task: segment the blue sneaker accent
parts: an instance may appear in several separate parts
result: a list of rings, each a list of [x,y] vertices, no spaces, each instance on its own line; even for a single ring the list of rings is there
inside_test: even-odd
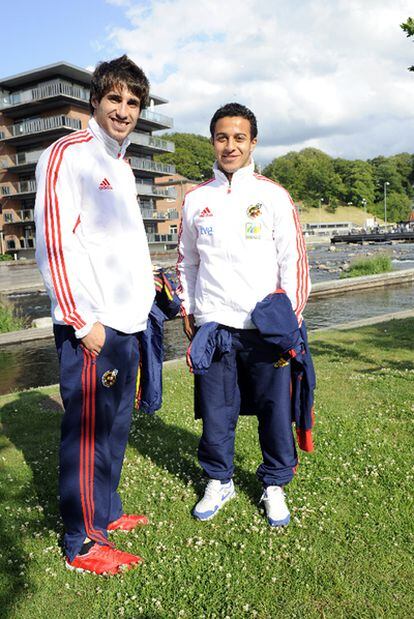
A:
[[[220,480],[210,480],[207,485],[204,496],[196,505],[192,513],[195,518],[201,521],[205,521],[213,518],[216,514],[226,502],[235,496],[235,490],[232,480],[226,484],[222,484]]]
[[[290,520],[290,513],[285,519],[281,520],[273,520],[270,518],[268,518],[268,523],[269,521],[270,526],[275,527],[282,526],[286,526],[289,524]]]
[[[286,526],[290,523],[290,514],[286,504],[283,488],[279,486],[268,486],[264,491],[261,499],[264,503],[268,523],[273,527]]]

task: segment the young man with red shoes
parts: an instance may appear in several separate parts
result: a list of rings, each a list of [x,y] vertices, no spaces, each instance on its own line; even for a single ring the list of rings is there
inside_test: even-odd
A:
[[[65,528],[64,543],[67,567],[73,570],[112,574],[131,568],[143,560],[138,556],[118,550],[108,539],[108,532],[118,530],[129,531],[148,522],[145,516],[124,514],[121,500],[117,491],[131,420],[139,361],[138,334],[145,329],[155,294],[153,275],[146,236],[137,200],[134,175],[124,156],[129,143],[128,136],[135,128],[140,112],[148,104],[149,84],[144,72],[126,56],[99,64],[92,77],[90,102],[92,115],[87,129],[73,133],[55,142],[41,155],[36,171],[37,187],[35,214],[37,234],[36,258],[50,297],[55,338],[60,364],[60,386],[64,409],[61,432],[59,488],[61,514]]]

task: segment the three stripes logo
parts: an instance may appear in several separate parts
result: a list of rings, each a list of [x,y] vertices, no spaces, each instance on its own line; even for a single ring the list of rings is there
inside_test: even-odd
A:
[[[104,178],[101,182],[99,186],[99,190],[111,190],[113,189],[110,183],[107,178]]]
[[[204,217],[213,216],[212,212],[210,211],[209,207],[205,207],[200,214],[200,217]]]

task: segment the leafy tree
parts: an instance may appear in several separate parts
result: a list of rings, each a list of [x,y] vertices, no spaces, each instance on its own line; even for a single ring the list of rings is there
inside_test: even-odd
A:
[[[406,22],[401,24],[400,27],[406,32],[406,36],[409,37],[414,37],[414,19],[410,17],[409,17]],[[414,65],[410,67],[409,68],[410,71],[414,71]]]
[[[414,155],[407,153],[400,153],[390,157],[391,162],[396,165],[396,168],[399,175],[402,187],[409,197],[414,197]]]
[[[328,205],[333,198],[338,198],[343,190],[343,185],[340,175],[335,171],[332,158],[316,148],[306,148],[297,153],[292,152],[274,160],[265,168],[264,173],[271,178],[278,181],[288,189],[296,200],[301,200],[309,206],[318,206],[321,198]]]
[[[375,184],[373,170],[372,166],[368,162],[360,160],[348,161],[349,165],[347,171],[346,176],[342,177],[343,182],[346,189],[345,196],[345,200],[347,203],[352,202],[353,205],[360,206],[365,204],[370,205],[374,202],[375,196]]]
[[[178,173],[192,180],[204,180],[212,177],[212,166],[215,160],[214,151],[209,139],[201,135],[182,133],[163,134],[163,138],[173,141],[175,145],[175,152],[162,154],[155,157],[158,161],[175,165]]]
[[[390,190],[387,194],[387,221],[390,222],[407,221],[409,218],[411,210],[411,200],[406,194]],[[382,200],[377,202],[373,207],[373,213],[382,219],[384,219],[384,197]]]

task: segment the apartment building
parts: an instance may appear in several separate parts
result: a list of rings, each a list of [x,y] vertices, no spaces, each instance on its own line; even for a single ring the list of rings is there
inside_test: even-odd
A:
[[[157,211],[163,218],[158,227],[158,236],[159,242],[164,243],[166,248],[170,249],[176,247],[177,243],[182,204],[186,193],[198,185],[199,181],[191,180],[179,174],[173,174],[171,175],[157,178],[155,182],[158,187],[167,191],[171,195],[167,198],[156,202],[156,207]]]
[[[36,187],[35,168],[42,151],[57,139],[72,132],[86,127],[89,119],[89,91],[92,73],[63,61],[0,80],[0,252],[11,254],[16,258],[33,258],[36,245],[35,230],[33,216]],[[174,166],[153,161],[154,154],[175,151],[172,142],[153,135],[157,130],[170,129],[173,125],[173,119],[158,112],[158,106],[165,104],[166,100],[151,93],[149,108],[142,111],[135,130],[130,136],[131,143],[127,151],[127,156],[136,178],[137,196],[151,249],[158,250],[165,246],[158,241],[158,225],[168,219],[168,212],[157,212],[155,201],[175,198],[175,189],[156,185],[155,178],[175,173]]]

